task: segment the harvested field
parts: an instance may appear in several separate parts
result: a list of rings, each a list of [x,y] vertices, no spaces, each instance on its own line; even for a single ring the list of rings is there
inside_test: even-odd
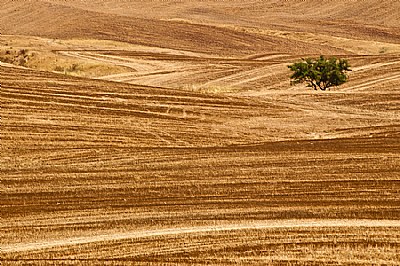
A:
[[[199,1],[2,1],[0,48],[4,51],[26,49],[37,56],[22,66],[0,63],[1,99],[1,157],[0,161],[2,214],[1,263],[5,265],[91,264],[108,265],[161,264],[382,265],[398,265],[400,261],[400,44],[398,33],[398,13],[382,19],[379,15],[398,6],[397,1],[383,1],[374,9],[375,1],[352,1],[351,7],[360,11],[349,21],[341,18],[352,14],[345,4],[321,5],[317,11],[308,7],[313,1],[293,2],[260,1],[208,2],[207,7]],[[290,86],[287,65],[305,56],[317,56],[321,53],[347,58],[353,69],[346,84],[326,92],[316,92],[302,85]],[[79,70],[72,73],[54,70],[55,63],[68,69],[70,65],[79,64]],[[333,21],[311,26],[329,16]],[[310,17],[295,15],[293,10],[305,13]],[[137,10],[127,8],[137,4]]]

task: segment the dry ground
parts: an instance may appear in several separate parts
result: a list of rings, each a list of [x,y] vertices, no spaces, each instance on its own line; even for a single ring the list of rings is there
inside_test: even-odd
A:
[[[23,67],[0,63],[1,97],[1,264],[73,264],[128,265],[133,263],[170,264],[378,265],[399,265],[400,260],[400,47],[398,1],[378,1],[324,2],[315,7],[315,1],[67,1],[18,1],[0,0],[0,52],[28,50],[29,57]],[[347,58],[352,65],[349,82],[328,92],[315,92],[303,86],[289,86],[287,65],[305,56],[317,56],[322,53]]]

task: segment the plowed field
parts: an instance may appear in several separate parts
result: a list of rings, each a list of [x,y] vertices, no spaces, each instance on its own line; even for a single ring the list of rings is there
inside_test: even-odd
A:
[[[8,265],[90,264],[95,265],[167,264],[379,265],[399,265],[400,261],[400,50],[398,13],[388,15],[385,20],[377,16],[398,7],[397,1],[352,1],[351,8],[341,3],[330,7],[325,3],[314,9],[308,7],[316,1],[205,1],[0,1],[3,7],[0,13],[0,49],[29,49],[37,56],[27,68],[0,62],[1,100],[1,264]],[[305,56],[319,56],[320,53],[346,58],[352,65],[348,83],[325,92],[313,91],[303,85],[290,86],[288,65]],[[59,71],[44,63],[49,54],[59,64],[79,63],[75,72]],[[101,71],[90,71],[91,66],[101,66]],[[355,13],[350,19],[340,19]]]

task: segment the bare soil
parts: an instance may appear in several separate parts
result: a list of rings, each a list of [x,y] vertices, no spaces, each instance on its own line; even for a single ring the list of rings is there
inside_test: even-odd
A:
[[[319,2],[313,1],[62,1],[55,0],[17,1],[2,0],[0,14],[0,52],[26,50],[36,55],[21,66],[0,62],[1,100],[1,263],[5,265],[92,264],[110,265],[163,264],[377,265],[398,265],[400,261],[400,49],[398,1]],[[305,56],[333,55],[348,59],[353,69],[346,84],[326,92],[314,91],[302,85],[290,86],[288,65]],[[76,63],[76,71],[56,71],[55,66],[69,68]]]

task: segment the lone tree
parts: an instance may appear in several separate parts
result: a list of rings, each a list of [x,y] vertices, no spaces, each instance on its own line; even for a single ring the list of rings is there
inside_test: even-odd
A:
[[[334,57],[327,59],[322,55],[317,59],[309,58],[305,59],[301,62],[295,63],[287,67],[294,72],[290,78],[293,79],[290,84],[295,84],[304,82],[308,83],[307,87],[312,87],[316,90],[320,89],[324,91],[328,88],[334,86],[338,86],[346,82],[348,77],[346,74],[346,71],[351,71],[350,67],[346,59],[338,59]]]

